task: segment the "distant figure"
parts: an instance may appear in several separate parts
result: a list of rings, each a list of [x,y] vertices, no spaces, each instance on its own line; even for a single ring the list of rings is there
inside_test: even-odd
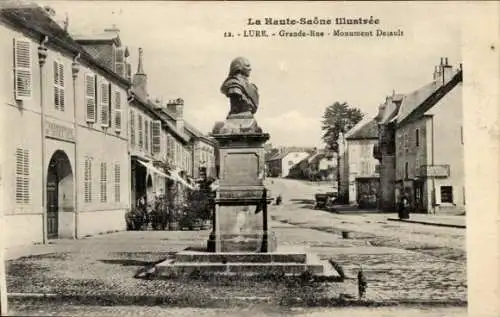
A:
[[[279,194],[276,199],[276,205],[281,205],[282,201],[282,197],[281,194]]]
[[[359,271],[357,276],[358,280],[358,291],[359,299],[361,299],[365,297],[367,286],[367,280],[361,267],[360,266],[360,271]]]
[[[409,219],[409,200],[406,194],[404,195],[403,195],[400,202],[399,211],[399,219]]]

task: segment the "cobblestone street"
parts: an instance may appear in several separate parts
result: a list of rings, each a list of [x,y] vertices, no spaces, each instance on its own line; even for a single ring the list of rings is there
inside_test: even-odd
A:
[[[64,294],[73,297],[62,305],[52,305],[38,300],[31,302],[20,295],[11,297],[11,309],[19,313],[35,315],[63,315],[66,311],[74,315],[135,315],[140,314],[170,316],[156,305],[162,304],[172,306],[172,316],[192,313],[188,307],[197,307],[197,315],[211,316],[215,314],[230,315],[232,307],[237,306],[250,314],[256,314],[254,304],[260,309],[258,315],[273,316],[310,314],[320,316],[325,310],[308,308],[307,314],[299,308],[308,305],[307,298],[325,299],[321,305],[333,306],[327,302],[343,294],[357,295],[354,280],[317,287],[294,285],[272,281],[229,283],[214,280],[209,282],[195,281],[181,282],[162,280],[143,280],[132,278],[139,268],[165,258],[189,246],[205,246],[209,231],[145,232],[120,232],[77,240],[54,240],[54,244],[33,246],[29,248],[8,250],[8,293],[37,294]],[[280,245],[300,245],[324,258],[333,259],[342,265],[348,276],[355,276],[361,264],[368,277],[367,302],[383,305],[404,305],[413,312],[421,312],[420,306],[429,307],[455,306],[439,314],[429,315],[421,314],[417,316],[458,316],[465,312],[466,296],[466,282],[464,240],[464,230],[385,221],[389,215],[368,213],[340,215],[311,209],[310,201],[321,187],[295,181],[275,179],[270,186],[273,193],[281,192],[285,199],[283,205],[270,207],[273,225]],[[396,316],[398,308],[380,308],[381,316]],[[352,231],[350,239],[343,239],[340,233],[343,229]],[[292,301],[298,310],[283,312]],[[353,309],[362,317],[362,308],[348,308],[335,314]],[[306,298],[306,302],[293,302],[296,297]],[[148,306],[147,310],[141,310],[140,305]]]

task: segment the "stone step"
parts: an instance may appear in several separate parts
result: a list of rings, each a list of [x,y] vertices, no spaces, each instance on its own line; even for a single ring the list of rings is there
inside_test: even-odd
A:
[[[203,274],[211,273],[228,274],[258,274],[281,273],[289,275],[297,275],[307,271],[319,275],[324,273],[324,266],[320,264],[309,264],[287,263],[229,263],[225,264],[215,263],[205,263],[167,262],[168,261],[156,265],[157,272],[160,276],[165,275],[177,274],[186,275],[190,274],[195,271],[197,271]]]
[[[183,251],[176,254],[175,259],[176,262],[201,263],[199,262],[212,263],[267,263],[288,263],[305,264],[307,259],[306,253],[280,253],[280,252],[264,253],[228,252],[221,253],[199,252],[187,252]]]

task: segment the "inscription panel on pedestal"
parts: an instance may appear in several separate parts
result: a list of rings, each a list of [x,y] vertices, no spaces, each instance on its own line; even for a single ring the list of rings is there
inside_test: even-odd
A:
[[[224,168],[223,175],[224,180],[233,184],[253,184],[258,178],[260,168],[259,163],[259,158],[257,153],[247,152],[241,152],[239,153],[228,153],[224,155],[223,170]]]

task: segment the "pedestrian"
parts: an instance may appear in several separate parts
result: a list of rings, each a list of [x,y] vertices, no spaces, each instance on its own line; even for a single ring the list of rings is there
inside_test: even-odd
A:
[[[404,195],[403,195],[400,203],[399,212],[399,219],[409,219],[409,200],[406,194]]]

